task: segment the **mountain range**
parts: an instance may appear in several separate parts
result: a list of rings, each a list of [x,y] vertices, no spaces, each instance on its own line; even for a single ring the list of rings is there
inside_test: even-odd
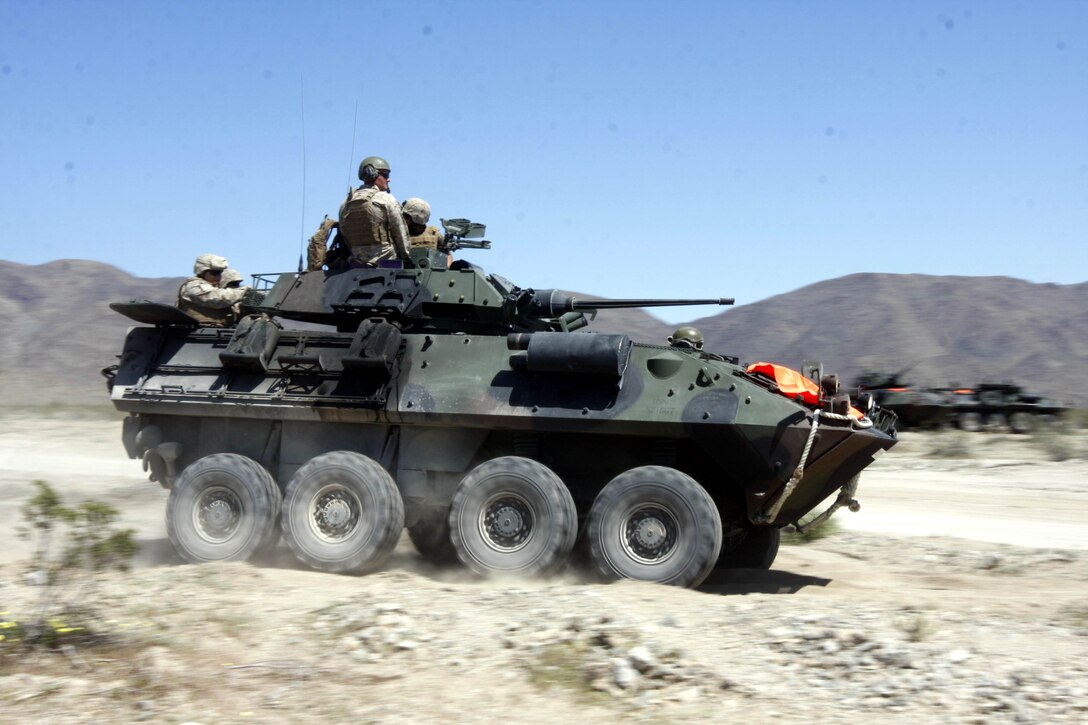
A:
[[[985,381],[1017,383],[1032,391],[1088,408],[1088,282],[1071,285],[1040,284],[1007,277],[938,276],[865,273],[835,278],[696,320],[710,350],[751,362],[765,360],[800,368],[804,360],[818,360],[848,383],[860,372],[909,370],[903,377],[918,385],[970,385]],[[172,303],[184,278],[136,278],[112,266],[88,260],[62,260],[34,266],[0,261],[0,395],[8,406],[101,403],[108,397],[100,369],[116,361],[126,329],[134,323],[106,307],[109,302],[145,299]],[[588,329],[606,332],[625,332],[635,340],[663,345],[673,327],[639,309],[602,311]]]

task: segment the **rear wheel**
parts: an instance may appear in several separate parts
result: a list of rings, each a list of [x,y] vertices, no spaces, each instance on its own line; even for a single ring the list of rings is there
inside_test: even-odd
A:
[[[454,495],[449,513],[449,528],[452,545],[463,564],[479,574],[541,575],[552,572],[564,565],[575,543],[578,523],[576,508],[570,493],[556,474],[544,465],[530,459],[510,456],[491,460],[476,467],[465,476]]]
[[[280,492],[270,474],[252,459],[236,454],[214,454],[199,459],[184,469],[173,486],[167,503],[166,520],[168,535],[175,548],[184,559],[192,563],[248,559],[276,540],[278,529],[275,524],[280,508]]]
[[[719,513],[713,501],[703,488],[689,476],[672,468],[657,466],[644,466],[624,472],[607,484],[598,495],[590,511],[587,527],[587,536],[592,560],[603,575],[612,579],[623,578],[692,587],[702,582],[717,563],[722,543],[722,527]]]
[[[283,537],[297,557],[306,564],[321,571],[365,574],[379,567],[393,550],[403,529],[404,517],[403,501],[393,479],[381,465],[364,455],[346,451],[336,451],[317,456],[301,467],[287,486],[281,521]]]

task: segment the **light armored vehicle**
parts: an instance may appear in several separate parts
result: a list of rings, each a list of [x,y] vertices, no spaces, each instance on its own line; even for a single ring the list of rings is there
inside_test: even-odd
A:
[[[166,527],[179,554],[191,562],[244,559],[283,538],[300,560],[321,571],[363,573],[379,567],[406,527],[418,550],[433,560],[457,561],[482,574],[543,574],[562,568],[573,552],[589,558],[602,575],[695,587],[715,567],[769,567],[778,550],[779,532],[834,496],[824,514],[844,505],[854,509],[858,473],[895,443],[894,417],[870,405],[858,411],[814,365],[805,392],[797,392],[764,369],[746,369],[734,359],[695,348],[636,343],[626,335],[583,331],[597,309],[732,301],[728,300],[583,300],[556,290],[523,288],[462,260],[448,264],[447,252],[466,246],[485,247],[481,225],[452,220],[442,249],[412,249],[410,260],[389,267],[340,269],[280,275],[246,301],[246,315],[234,328],[206,328],[173,307],[143,301],[110,305],[142,325],[129,329],[118,364],[106,370],[114,406],[125,413],[123,445],[169,492]]]
[[[861,393],[869,393],[877,405],[884,409],[893,411],[897,416],[900,428],[941,428],[954,423],[954,406],[943,393],[929,389],[917,387],[903,380],[906,369],[895,373],[869,372],[859,375],[855,383]]]
[[[985,430],[1003,430],[1007,427],[1014,433],[1027,433],[1036,427],[1053,425],[1068,407],[1056,400],[1024,392],[1020,386],[1008,383],[983,383],[971,388],[953,387],[942,390],[959,429],[971,432]]]

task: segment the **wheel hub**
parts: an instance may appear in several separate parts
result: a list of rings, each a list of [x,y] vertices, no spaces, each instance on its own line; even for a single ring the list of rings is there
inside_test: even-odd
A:
[[[194,522],[198,531],[203,538],[218,543],[228,540],[236,531],[242,518],[242,505],[235,493],[226,488],[214,487],[206,490],[197,501],[194,513]]]
[[[314,531],[322,539],[329,542],[341,541],[351,535],[358,526],[362,507],[357,497],[343,487],[337,486],[325,489],[315,497],[312,513]]]
[[[651,549],[656,548],[664,541],[667,535],[666,527],[661,521],[651,517],[648,517],[638,522],[634,533],[637,541],[640,546]]]
[[[327,525],[334,528],[342,527],[346,521],[350,518],[350,507],[344,502],[340,500],[334,500],[326,503],[322,511],[322,515]]]
[[[507,495],[494,499],[482,510],[481,531],[486,542],[494,548],[506,551],[518,549],[530,538],[533,526],[533,514],[527,503],[522,498]]]
[[[636,510],[628,517],[624,530],[624,547],[632,557],[646,563],[656,563],[670,556],[676,545],[678,526],[675,519],[669,511],[656,506],[651,506]]]

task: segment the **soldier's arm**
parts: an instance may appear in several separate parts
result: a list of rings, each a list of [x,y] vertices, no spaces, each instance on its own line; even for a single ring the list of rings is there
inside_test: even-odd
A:
[[[249,287],[233,288],[219,288],[205,281],[191,283],[184,288],[182,293],[189,301],[200,306],[216,309],[227,308],[240,301],[241,301]]]
[[[389,233],[398,258],[403,259],[408,259],[411,245],[407,227],[403,219],[400,205],[393,196],[387,194],[388,202],[384,207],[388,224]]]

